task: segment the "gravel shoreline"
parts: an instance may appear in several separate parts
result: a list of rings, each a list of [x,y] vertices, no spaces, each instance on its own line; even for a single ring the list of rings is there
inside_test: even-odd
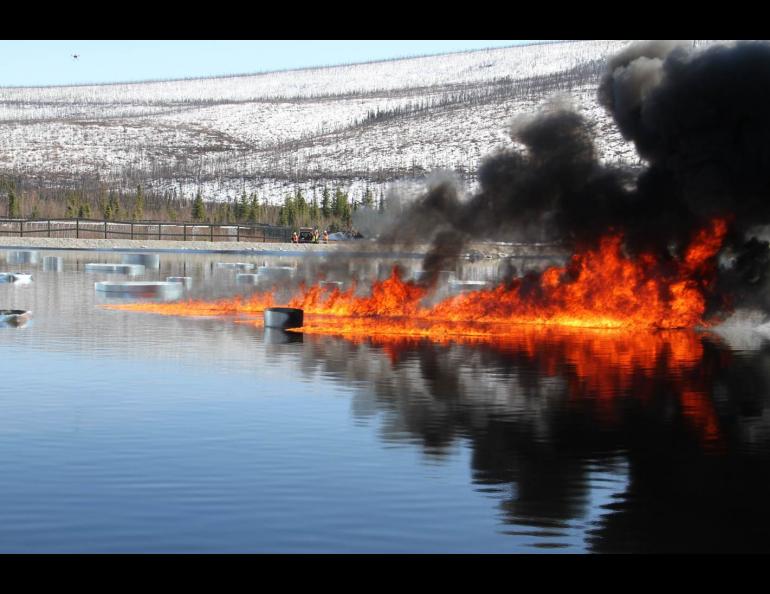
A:
[[[351,241],[331,242],[327,244],[294,244],[290,243],[226,242],[192,241],[111,239],[45,238],[34,237],[0,237],[0,249],[17,249],[107,251],[231,253],[236,254],[270,254],[293,255],[315,254],[322,255],[334,253],[354,255],[421,257],[427,252],[429,245],[411,246],[407,249],[401,250],[369,241]],[[532,245],[476,242],[466,246],[465,255],[475,258],[533,257],[540,258],[563,257],[566,252],[554,245]]]
[[[374,243],[362,244],[358,242],[341,242],[326,244],[311,244],[235,242],[185,241],[161,240],[98,239],[0,237],[0,248],[7,249],[93,250],[171,251],[210,252],[258,253],[263,252],[291,252],[295,253],[312,252],[344,252],[348,251],[365,252],[381,251]]]

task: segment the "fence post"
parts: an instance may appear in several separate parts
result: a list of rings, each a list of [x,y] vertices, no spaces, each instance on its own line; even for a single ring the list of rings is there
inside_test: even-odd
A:
[[[79,238],[79,218],[77,218],[76,221],[76,238]]]
[[[134,240],[134,224],[132,221],[130,224],[130,239]]]
[[[236,239],[237,242],[241,241],[240,240],[240,225],[238,224],[236,228],[237,228]]]
[[[108,229],[107,224],[107,220],[105,220],[104,223],[104,238],[107,239]]]
[[[20,237],[23,237],[23,230],[24,220],[20,221]]]
[[[51,235],[51,221],[50,218],[47,222],[47,226],[48,236],[50,239]]]
[[[158,232],[158,240],[161,240],[162,236],[162,223],[159,222],[158,227],[159,227]]]
[[[214,224],[210,225],[210,241],[213,242],[213,225]]]
[[[184,224],[183,227],[183,241],[186,241],[186,224]]]

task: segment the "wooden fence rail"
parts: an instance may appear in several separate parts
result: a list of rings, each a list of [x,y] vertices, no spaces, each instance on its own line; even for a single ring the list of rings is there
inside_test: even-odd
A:
[[[258,242],[289,242],[291,238],[292,228],[263,225],[215,224],[138,221],[112,221],[93,219],[58,219],[0,219],[0,236],[100,239],[121,238],[151,240],[213,241]]]

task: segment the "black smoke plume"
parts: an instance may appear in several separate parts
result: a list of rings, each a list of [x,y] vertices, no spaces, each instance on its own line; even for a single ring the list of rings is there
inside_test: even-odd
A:
[[[591,128],[582,116],[562,108],[552,108],[513,128],[511,136],[517,146],[489,156],[479,169],[480,192],[461,201],[454,186],[447,182],[436,185],[409,209],[389,237],[397,241],[410,237],[432,238],[432,246],[423,264],[429,283],[436,279],[439,267],[444,267],[460,255],[469,239],[558,240],[589,247],[610,230],[624,233],[627,252],[653,251],[662,259],[678,257],[695,232],[715,217],[725,217],[731,226],[726,246],[739,266],[724,271],[720,283],[740,299],[758,295],[767,285],[768,243],[757,239],[757,228],[770,222],[770,43],[744,42],[695,50],[675,42],[636,43],[608,61],[608,68],[599,86],[598,101],[610,112],[623,136],[633,142],[646,165],[640,171],[607,166],[598,161]]]

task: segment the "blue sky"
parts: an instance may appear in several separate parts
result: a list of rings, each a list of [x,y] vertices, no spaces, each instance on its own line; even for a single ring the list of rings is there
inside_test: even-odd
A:
[[[506,46],[533,42],[526,40],[456,40],[341,41],[327,40],[301,41],[279,40],[257,41],[195,41],[185,40],[163,41],[129,41],[63,40],[49,41],[0,41],[0,86],[27,86],[96,83],[236,74],[367,61],[399,57]]]

